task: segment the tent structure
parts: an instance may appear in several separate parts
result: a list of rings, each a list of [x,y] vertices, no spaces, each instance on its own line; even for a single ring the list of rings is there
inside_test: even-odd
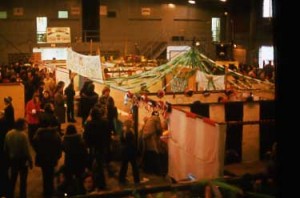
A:
[[[201,53],[195,48],[191,48],[191,49],[164,64],[147,71],[129,76],[111,78],[104,80],[104,83],[116,87],[120,87],[126,90],[139,90],[141,87],[146,89],[156,84],[164,79],[167,75],[171,75],[172,79],[167,82],[162,89],[163,90],[167,87],[172,85],[172,82],[179,79],[188,79],[196,74],[196,81],[203,84],[204,90],[224,90],[229,84],[232,88],[241,90],[244,89],[263,89],[267,90],[274,89],[274,84],[270,82],[264,81],[243,75],[217,64],[212,60]]]

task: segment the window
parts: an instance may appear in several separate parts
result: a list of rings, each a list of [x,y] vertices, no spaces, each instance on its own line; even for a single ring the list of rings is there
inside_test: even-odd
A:
[[[263,17],[266,18],[271,18],[272,16],[272,0],[264,0],[263,3]]]
[[[56,48],[52,48],[44,47],[46,48],[40,47],[42,48],[33,48],[33,52],[38,53],[36,52],[40,52],[41,54],[41,59],[44,60],[53,60],[54,57],[57,60],[66,60],[67,58],[67,49],[69,48],[62,48],[58,47]]]
[[[46,39],[47,23],[47,17],[38,17],[36,18],[37,32],[37,43],[46,43]]]
[[[273,46],[261,46],[259,50],[259,68],[263,68],[263,63],[268,64],[269,61],[272,61],[273,63],[274,57],[274,50]]]
[[[58,11],[58,18],[63,18],[61,19],[65,18],[68,18],[68,11]]]
[[[0,11],[0,19],[7,19],[7,11]]]
[[[213,17],[212,19],[212,23],[210,24],[212,24],[211,28],[212,32],[212,40],[215,42],[220,42],[220,18]]]

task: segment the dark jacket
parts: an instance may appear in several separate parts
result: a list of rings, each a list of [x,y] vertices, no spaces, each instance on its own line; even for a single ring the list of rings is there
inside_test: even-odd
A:
[[[75,94],[74,85],[70,84],[66,87],[66,88],[64,92],[64,93],[66,96],[66,101],[68,104],[72,103],[70,104],[74,103],[74,98]]]
[[[115,133],[117,132],[115,127],[115,123],[118,118],[118,112],[116,107],[114,106],[108,106],[107,111],[107,117],[109,124],[109,129],[110,133],[111,131]]]
[[[132,129],[131,131],[125,132],[123,132],[120,139],[121,143],[122,154],[122,158],[126,160],[135,159],[137,156],[137,148],[135,139],[134,132]]]
[[[81,114],[84,118],[85,115],[87,117],[89,115],[90,111],[95,104],[97,103],[99,95],[95,92],[87,92],[86,94],[81,96],[80,101],[81,110]]]
[[[88,121],[84,128],[83,138],[89,148],[93,148],[101,152],[102,150],[103,152],[108,143],[106,138],[107,138],[109,131],[108,125],[108,121],[105,119],[100,119],[98,120],[94,120]]]
[[[61,92],[57,92],[54,96],[54,104],[55,108],[54,112],[58,119],[60,123],[65,123],[65,114],[64,99],[63,94]]]
[[[59,119],[58,121],[58,119],[54,113],[55,112],[46,111],[41,113],[40,114],[40,121],[41,127],[46,127],[42,125],[45,124],[46,126],[57,127],[58,131],[60,127]]]
[[[36,132],[36,134],[33,139],[33,146],[36,153],[36,160],[35,162],[36,166],[56,166],[58,161],[60,158],[62,154],[62,142],[59,135],[56,127],[45,127],[43,128],[39,128]]]
[[[70,135],[65,135],[63,141],[63,149],[65,153],[65,159],[64,163],[66,168],[76,171],[79,170],[84,170],[87,164],[87,150],[83,140],[80,134],[72,134]]]
[[[8,131],[14,128],[14,124],[15,120],[14,115],[14,109],[12,105],[13,104],[9,104],[4,110],[4,117],[6,130]]]

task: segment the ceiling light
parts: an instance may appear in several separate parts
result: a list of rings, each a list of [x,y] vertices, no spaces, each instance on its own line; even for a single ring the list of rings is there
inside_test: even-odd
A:
[[[189,0],[188,3],[192,4],[196,4],[196,1],[194,0]]]
[[[177,7],[174,5],[176,4],[171,3],[170,4],[169,2],[168,7],[173,8]]]

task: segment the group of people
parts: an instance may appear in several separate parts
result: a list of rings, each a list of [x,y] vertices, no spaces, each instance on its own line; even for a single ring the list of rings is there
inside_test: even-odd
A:
[[[20,197],[26,197],[27,180],[28,172],[34,165],[41,168],[43,181],[43,193],[45,197],[50,197],[55,194],[60,196],[66,193],[70,195],[90,193],[92,191],[105,190],[107,186],[104,171],[107,170],[109,176],[116,176],[121,186],[128,183],[127,177],[128,165],[131,164],[134,183],[137,184],[141,183],[138,159],[138,151],[137,138],[134,132],[134,121],[131,116],[123,122],[119,131],[115,124],[120,122],[114,100],[110,95],[110,88],[105,86],[100,96],[95,91],[95,85],[88,79],[80,90],[79,115],[82,119],[82,135],[75,126],[74,100],[75,94],[73,79],[65,88],[65,83],[61,81],[53,84],[53,79],[46,74],[44,78],[38,76],[39,72],[28,70],[25,83],[25,117],[15,119],[12,97],[4,97],[5,107],[0,117],[0,187],[0,196],[14,197],[15,187],[18,175],[20,175]],[[158,113],[156,110],[146,122],[141,135],[144,143],[143,168],[146,173],[161,174],[161,157],[159,153],[159,139],[162,129]],[[120,147],[121,165],[117,175],[111,166],[112,157],[112,140],[117,136]],[[56,169],[64,151],[65,155],[60,181],[55,185]],[[61,126],[67,119],[68,123],[64,132]],[[31,147],[36,155],[32,156]],[[68,108],[65,110],[65,103]]]
[[[1,126],[5,126],[5,132],[1,132],[1,163],[1,168],[0,185],[4,187],[1,191],[2,196],[14,197],[15,187],[18,175],[20,175],[20,197],[26,197],[27,180],[28,172],[34,165],[41,168],[43,181],[43,192],[45,197],[50,197],[54,195],[62,195],[67,192],[69,195],[84,194],[90,192],[92,188],[94,191],[106,189],[106,181],[104,172],[107,168],[109,176],[116,176],[110,166],[111,148],[111,136],[116,133],[114,121],[117,117],[117,108],[115,107],[113,98],[109,95],[110,89],[106,87],[97,101],[90,110],[88,117],[84,123],[82,135],[77,132],[77,129],[73,123],[69,123],[63,135],[61,133],[59,118],[55,113],[55,105],[52,103],[46,103],[42,109],[40,105],[39,95],[34,94],[33,99],[26,104],[26,117],[22,118],[14,119],[14,110],[11,97],[3,98],[6,105],[1,120]],[[123,122],[123,128],[119,135],[121,148],[121,166],[117,178],[121,186],[128,183],[127,176],[128,164],[130,163],[132,167],[132,171],[135,184],[139,184],[140,180],[139,165],[137,161],[138,155],[138,149],[133,128],[133,121],[131,117]],[[54,185],[55,177],[55,169],[63,152],[65,153],[63,177],[63,182],[56,186]],[[157,168],[145,168],[150,173],[158,173],[155,169],[159,168],[158,164],[151,165],[153,160],[156,162],[155,151],[151,151],[151,144],[145,154],[145,161],[148,166],[152,166]],[[149,126],[145,126],[145,140],[153,138],[149,129],[153,125],[149,123]],[[155,132],[155,142],[159,136],[156,132],[161,130],[160,123],[155,123],[159,125]],[[94,184],[87,190],[84,184],[89,181]],[[30,145],[33,149],[36,155],[32,157]],[[152,115],[157,117],[156,112]],[[58,85],[60,90],[62,85]]]
[[[51,197],[54,191],[53,179],[55,167],[62,154],[61,134],[60,120],[57,112],[59,104],[59,100],[63,100],[62,91],[65,83],[59,82],[55,89],[54,100],[49,99],[46,103],[46,98],[45,98],[39,94],[40,89],[36,89],[33,94],[32,99],[27,102],[25,108],[25,117],[15,119],[14,108],[12,104],[13,98],[9,96],[4,98],[5,107],[0,120],[1,136],[1,163],[1,173],[0,177],[1,183],[1,189],[0,196],[14,197],[15,187],[18,175],[20,175],[20,197],[26,197],[27,181],[28,170],[33,167],[34,162],[36,166],[41,167],[43,176],[43,188],[45,197]],[[30,153],[31,145],[34,150],[36,155],[34,160]],[[64,105],[64,100],[60,102]]]

